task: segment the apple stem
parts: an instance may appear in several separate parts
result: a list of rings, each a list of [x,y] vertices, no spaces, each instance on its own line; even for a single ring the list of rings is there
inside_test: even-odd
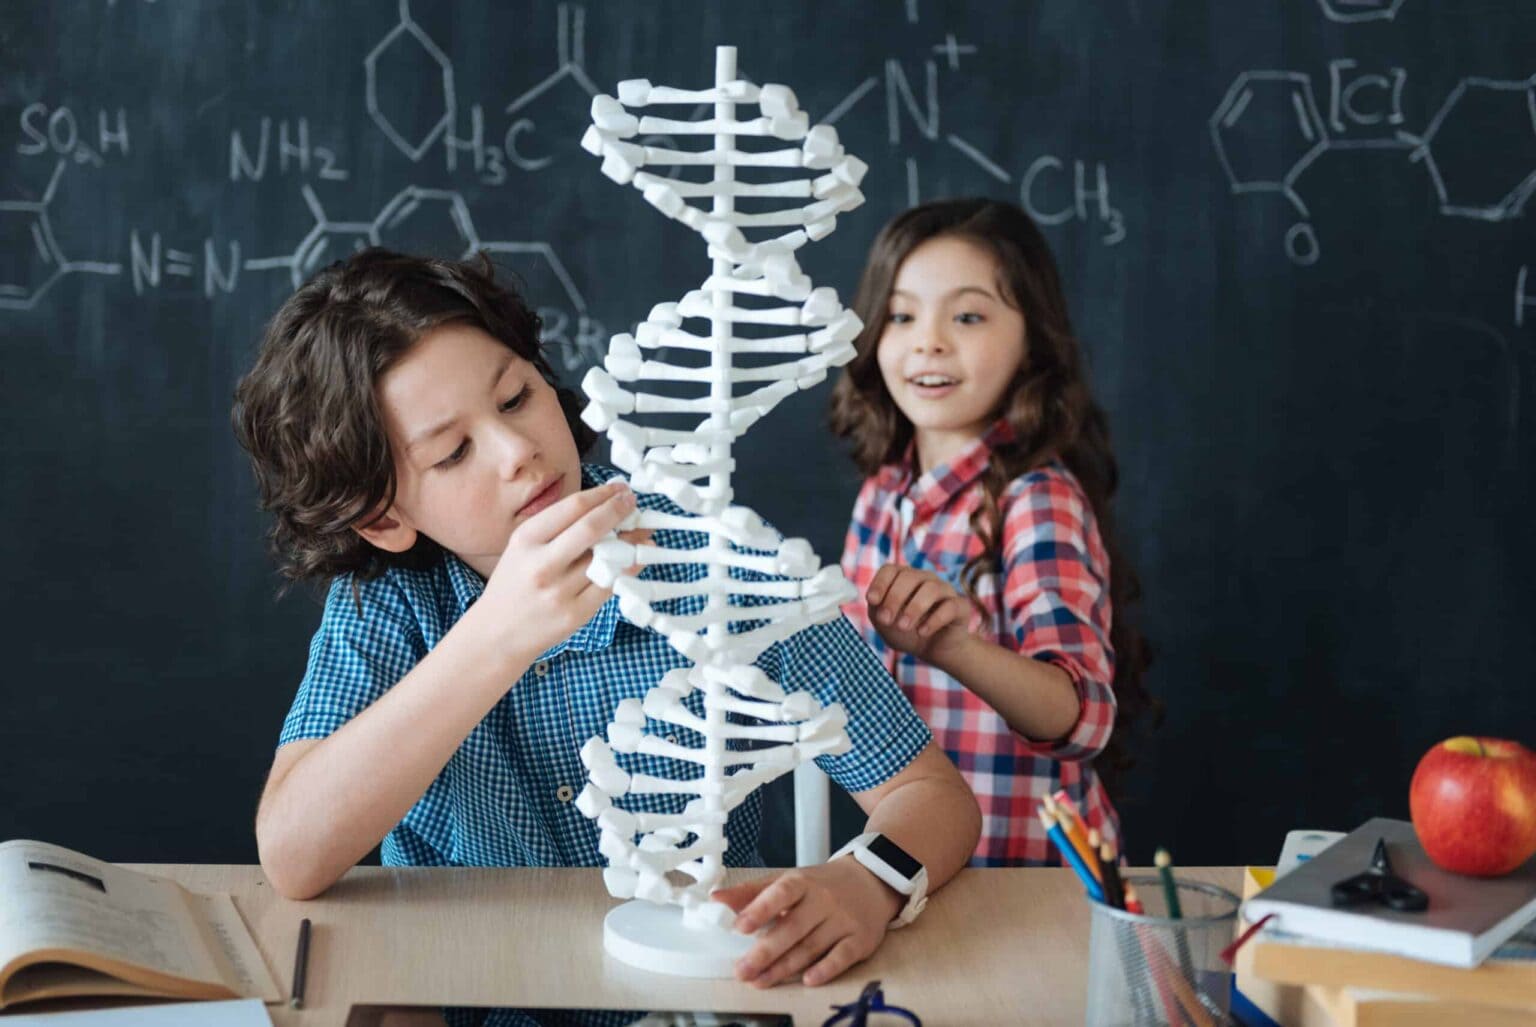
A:
[[[1480,738],[1473,738],[1478,748],[1478,753],[1480,757],[1486,757],[1486,750]]]

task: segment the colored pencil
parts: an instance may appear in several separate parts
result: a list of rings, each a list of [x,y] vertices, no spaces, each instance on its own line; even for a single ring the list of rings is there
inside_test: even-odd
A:
[[[1165,979],[1189,1020],[1200,1027],[1214,1027],[1214,1020],[1193,991],[1194,977],[1191,969],[1181,974],[1168,959],[1166,952],[1152,939],[1143,936],[1143,946],[1152,962],[1158,964],[1154,974]],[[1125,883],[1127,911],[1144,915],[1145,910],[1132,884]]]
[[[1100,849],[1100,863],[1103,876],[1103,884],[1106,896],[1110,904],[1123,909],[1127,908],[1124,888],[1121,879],[1113,846],[1107,842],[1102,842]]]
[[[1102,844],[1102,835],[1097,828],[1088,830],[1087,839],[1087,847],[1090,858],[1089,863],[1096,871],[1101,884],[1104,882],[1104,875],[1100,863],[1100,852]]]
[[[1182,915],[1178,893],[1172,871],[1171,856],[1165,848],[1158,848],[1155,853],[1154,863],[1158,870],[1164,892],[1169,917],[1175,919],[1181,919]]]
[[[1199,999],[1192,978],[1187,977],[1172,965],[1166,952],[1151,938],[1146,938],[1145,948],[1152,963],[1154,976],[1161,982],[1165,981],[1187,1018],[1198,1027],[1214,1027],[1214,1019]]]
[[[1177,888],[1172,869],[1171,855],[1166,849],[1158,848],[1154,857],[1154,864],[1158,868],[1170,918],[1182,920],[1182,912]],[[1188,943],[1182,928],[1175,928],[1174,932],[1180,965],[1185,974],[1192,979],[1194,974],[1193,965]]]
[[[1142,955],[1141,964],[1155,988],[1163,1010],[1163,1017],[1161,1021],[1149,1011],[1145,1018],[1154,1023],[1161,1022],[1182,1027],[1186,1022],[1179,1012],[1181,1004],[1175,994],[1168,978],[1166,957],[1157,947],[1156,941],[1144,930],[1138,927],[1136,933]],[[1142,1005],[1150,1001],[1143,995]]]
[[[1090,854],[1095,851],[1092,846],[1087,846],[1089,828],[1079,809],[1065,790],[1061,788],[1051,798],[1058,810],[1064,811],[1063,826],[1070,838],[1074,835],[1087,847]],[[1093,862],[1094,857],[1088,861]]]
[[[1081,857],[1066,836],[1056,819],[1046,809],[1040,808],[1038,813],[1050,839],[1061,854],[1063,859],[1079,877],[1088,893],[1095,901],[1104,902],[1105,896],[1101,885],[1083,862]]]
[[[1138,962],[1146,977],[1151,978],[1163,1006],[1167,1024],[1181,1024],[1177,999],[1173,996],[1164,975],[1154,972],[1151,966],[1155,941],[1138,925],[1134,925],[1134,932],[1142,956]],[[1150,1007],[1151,1000],[1144,990],[1145,981],[1137,977],[1130,980],[1140,982],[1132,986],[1132,1000],[1143,1012],[1143,1020],[1158,1022]],[[1131,884],[1123,881],[1122,888],[1124,908],[1128,911],[1143,916],[1144,910]],[[1128,936],[1122,935],[1126,942],[1122,949],[1122,960],[1129,968],[1135,956],[1129,947]]]
[[[1097,864],[1096,848],[1090,844],[1087,827],[1063,791],[1057,798],[1048,797],[1041,801],[1054,817],[1086,866],[1092,871],[1096,880],[1102,880]]]
[[[1140,915],[1145,915],[1145,909],[1139,899],[1134,885],[1128,882],[1124,884],[1124,894],[1125,908],[1130,912]]]

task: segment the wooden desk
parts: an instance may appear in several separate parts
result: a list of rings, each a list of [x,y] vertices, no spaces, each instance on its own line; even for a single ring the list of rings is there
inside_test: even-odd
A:
[[[343,1027],[353,1006],[537,1006],[792,1013],[797,1027],[821,1025],[832,1003],[850,1001],[868,979],[882,979],[888,1001],[914,1009],[927,1023],[945,1027],[1021,1023],[1078,1027],[1084,1018],[1089,912],[1081,888],[1067,869],[973,869],[964,871],[938,894],[914,926],[891,933],[875,956],[829,985],[811,989],[797,984],[760,991],[739,983],[658,976],[630,968],[605,956],[600,935],[603,916],[613,904],[594,869],[445,869],[355,868],[320,898],[299,904],[276,896],[256,866],[139,866],[196,890],[231,892],[287,997],[299,920],[307,916],[314,922],[306,1002],[302,1011],[268,1007],[277,1027]],[[1239,891],[1239,868],[1182,869],[1180,873]],[[729,879],[740,880],[763,871],[736,871]]]

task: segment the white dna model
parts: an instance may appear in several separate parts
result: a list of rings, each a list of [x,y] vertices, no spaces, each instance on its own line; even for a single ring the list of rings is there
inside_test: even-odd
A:
[[[617,97],[598,95],[582,146],[601,159],[606,176],[637,188],[654,207],[704,236],[714,268],[700,289],[654,307],[634,333],[613,336],[604,365],[587,373],[585,421],[610,439],[612,462],[629,473],[635,490],[662,493],[694,517],[639,510],[623,527],[707,533],[707,546],[682,550],[610,539],[597,545],[588,574],[616,592],[625,618],[659,632],[694,665],[669,672],[644,697],[620,702],[604,739],[592,737],[580,753],[589,775],[577,808],[598,822],[608,891],[633,901],[613,909],[604,921],[605,948],[614,958],[652,971],[699,977],[726,977],[753,939],[731,932],[732,911],[709,898],[722,876],[726,816],[756,788],[818,755],[848,752],[845,710],[802,691],[789,694],[753,664],[767,647],[813,624],[831,621],[854,592],[835,565],[823,568],[805,539],[782,539],[749,509],[732,504],[733,441],[782,400],[825,379],[828,369],[850,361],[861,323],[830,288],[814,288],[795,260],[796,249],[833,231],[837,215],[859,206],[865,163],[845,153],[830,125],[811,127],[788,87],[738,80],[735,47],[718,47],[714,88],[688,91],[635,80],[620,82]],[[622,770],[614,751],[665,757],[698,767],[698,775],[682,781]],[[690,795],[680,815],[621,809],[625,795]],[[714,118],[695,122],[632,114],[632,107],[713,104]],[[693,582],[646,581],[626,572],[631,566],[701,564]],[[656,136],[713,136],[710,150],[648,147],[628,140]],[[704,744],[695,748],[644,730],[648,718],[697,734]],[[643,169],[680,166],[712,169],[707,182],[665,177]],[[684,703],[696,690],[702,694],[702,717]],[[636,414],[671,422],[671,427],[636,424]],[[704,335],[684,330],[689,319],[708,323]],[[757,105],[760,117],[738,117],[741,104]],[[650,392],[643,382],[681,383]],[[768,181],[739,180],[749,169]],[[690,599],[696,614],[674,612]]]

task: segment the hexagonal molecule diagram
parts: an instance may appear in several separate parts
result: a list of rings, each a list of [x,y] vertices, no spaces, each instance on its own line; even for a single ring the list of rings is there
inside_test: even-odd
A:
[[[48,209],[56,194],[60,179],[66,165],[61,159],[56,165],[40,200],[0,200],[0,309],[30,309],[64,275],[71,273],[119,274],[122,266],[116,262],[69,261],[55,238],[49,217]]]
[[[1282,194],[1305,220],[1311,215],[1294,186],[1295,181],[1330,144],[1326,128],[1315,101],[1310,77],[1297,71],[1244,71],[1236,79],[1208,123],[1211,137],[1233,193],[1270,192]],[[1295,263],[1313,264],[1319,253],[1314,229],[1304,220],[1293,225],[1286,234],[1286,252]]]
[[[1323,12],[1329,20],[1344,23],[1355,23],[1393,19],[1405,0],[1318,0]]]
[[[1536,77],[1515,81],[1468,77],[1455,86],[1430,122],[1411,158],[1425,161],[1443,214],[1497,222],[1519,216],[1536,185]]]
[[[376,244],[396,251],[448,258],[460,258],[477,252],[479,245],[467,206],[459,192],[408,186],[389,201],[373,220],[371,235]]]
[[[30,308],[63,273],[64,258],[53,235],[47,209],[47,198],[40,202],[26,201],[0,201],[0,254],[4,255],[0,268],[0,306],[13,309]]]
[[[546,241],[490,241],[479,238],[466,202],[458,191],[407,186],[390,199],[370,221],[341,222],[330,220],[313,188],[306,184],[300,190],[316,223],[289,255],[248,259],[244,264],[245,270],[286,270],[295,289],[322,267],[368,246],[379,245],[404,252],[464,260],[481,251],[491,254],[496,263],[516,276],[527,296],[547,301],[537,311],[543,322],[541,336],[551,351],[551,357],[569,371],[601,361],[607,337],[602,324],[590,317],[586,301],[552,246]]]
[[[306,184],[300,191],[316,222],[290,255],[248,260],[246,270],[287,269],[296,288],[323,266],[373,244],[405,252],[463,260],[482,250],[495,254],[538,254],[549,263],[554,279],[575,311],[586,313],[586,303],[550,246],[543,242],[484,241],[478,237],[469,209],[458,191],[407,186],[390,199],[370,221],[338,222],[329,219],[313,188]]]
[[[451,127],[456,107],[452,63],[410,15],[409,0],[400,0],[400,23],[385,36],[365,58],[367,108],[370,116],[396,147],[413,161],[419,161],[430,146]]]

